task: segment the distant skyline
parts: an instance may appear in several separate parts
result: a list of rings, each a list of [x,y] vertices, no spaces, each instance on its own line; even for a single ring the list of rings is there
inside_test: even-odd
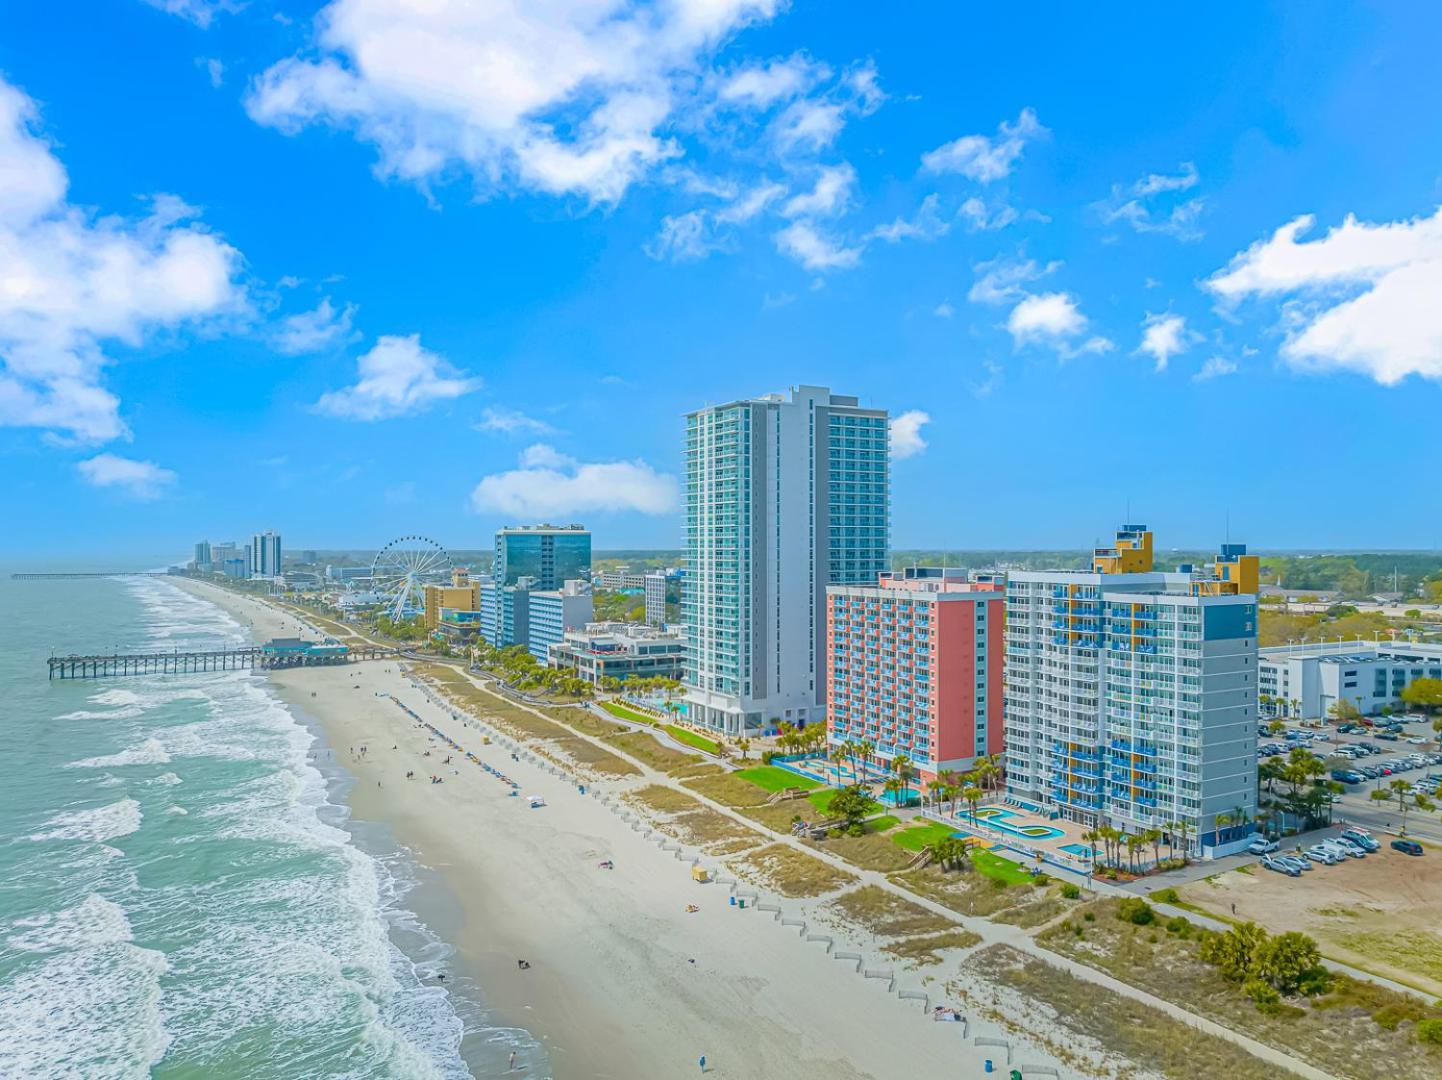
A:
[[[1129,517],[1152,525],[1160,548],[1211,549],[1228,534],[1258,550],[1433,550],[1442,545],[1434,429],[1442,404],[1442,116],[1425,104],[1442,96],[1442,11],[1429,6],[1236,4],[1111,22],[1090,11],[916,3],[878,17],[872,4],[740,0],[409,6],[390,0],[113,0],[75,22],[39,0],[17,0],[0,13],[0,456],[8,520],[0,556],[155,555],[277,528],[288,548],[377,547],[399,534],[423,532],[452,549],[485,549],[498,525],[546,520],[586,523],[598,549],[680,549],[683,413],[709,403],[821,384],[893,415],[892,546],[897,549],[1085,549]]]

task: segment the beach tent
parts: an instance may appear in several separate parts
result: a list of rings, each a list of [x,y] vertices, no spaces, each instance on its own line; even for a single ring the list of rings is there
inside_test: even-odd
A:
[[[545,805],[545,801],[543,797],[539,795],[530,795],[528,798],[531,808],[537,808]]]

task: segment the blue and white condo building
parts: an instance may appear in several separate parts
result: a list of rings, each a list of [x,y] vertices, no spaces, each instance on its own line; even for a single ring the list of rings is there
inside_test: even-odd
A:
[[[1258,655],[1255,558],[1240,545],[1225,546],[1208,576],[1184,566],[1171,573],[1152,570],[1152,536],[1145,526],[1126,526],[1111,548],[1096,549],[1091,571],[1012,572],[1007,587],[1005,743],[1008,798],[1017,803],[1092,827],[1107,825],[1132,834],[1155,828],[1212,853],[1244,843],[1256,812]]]
[[[857,398],[835,394],[825,387],[797,386],[789,392],[705,407],[686,416],[687,565],[681,603],[688,647],[685,683],[689,718],[735,736],[786,721],[803,724],[825,720],[826,586],[874,582],[889,563],[889,430],[886,410],[861,408]]]

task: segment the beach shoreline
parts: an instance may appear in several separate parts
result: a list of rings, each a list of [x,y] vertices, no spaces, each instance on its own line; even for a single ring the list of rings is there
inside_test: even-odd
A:
[[[708,1058],[708,1075],[838,1080],[866,1077],[950,1077],[982,1065],[959,1025],[928,1023],[918,1003],[900,1000],[815,945],[808,945],[764,914],[741,913],[723,888],[692,883],[689,862],[657,849],[596,799],[581,795],[569,780],[495,745],[483,747],[480,734],[442,706],[393,659],[268,672],[278,695],[318,725],[338,764],[356,778],[345,797],[355,820],[376,823],[441,880],[458,907],[443,936],[478,984],[487,1012],[534,1035],[549,1057],[549,1070],[531,1061],[517,1075],[592,1078],[672,1077]],[[297,617],[254,599],[194,582],[178,583],[250,624],[258,637],[297,633]],[[457,753],[445,764],[446,747],[426,725],[518,780],[520,796],[539,794],[547,804],[539,809]],[[618,795],[646,780],[606,783]],[[837,930],[837,949],[860,947]]]

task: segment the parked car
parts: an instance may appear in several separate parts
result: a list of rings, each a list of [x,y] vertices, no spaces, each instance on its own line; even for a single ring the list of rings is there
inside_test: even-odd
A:
[[[1380,849],[1380,843],[1367,830],[1356,827],[1350,827],[1343,830],[1340,835],[1342,839],[1360,846],[1369,851],[1375,851]]]
[[[1424,745],[1427,741],[1423,736],[1408,736],[1405,740],[1407,743],[1415,745]]]
[[[1277,851],[1280,848],[1277,842],[1259,836],[1250,843],[1247,850],[1252,854],[1257,855],[1267,855]]]
[[[1421,856],[1425,853],[1421,844],[1413,840],[1399,838],[1393,840],[1390,845],[1392,849],[1396,850],[1408,855],[1415,856]]]
[[[1321,845],[1344,857],[1364,858],[1366,853],[1362,846],[1342,837],[1332,837],[1321,841]]]
[[[1347,769],[1332,770],[1331,779],[1344,783],[1353,785],[1361,783],[1365,778],[1363,774],[1355,770]]]
[[[1332,865],[1340,861],[1339,856],[1318,844],[1307,849],[1304,853],[1310,860],[1328,865]]]
[[[1301,871],[1309,871],[1313,869],[1311,862],[1304,857],[1296,854],[1286,854],[1278,856],[1284,861],[1291,864]]]
[[[1284,860],[1270,855],[1262,858],[1261,863],[1265,868],[1294,877],[1299,877],[1301,872],[1295,866]]]
[[[1386,731],[1380,731],[1375,733],[1375,738],[1390,741],[1396,741],[1400,738],[1395,731],[1388,730]]]

